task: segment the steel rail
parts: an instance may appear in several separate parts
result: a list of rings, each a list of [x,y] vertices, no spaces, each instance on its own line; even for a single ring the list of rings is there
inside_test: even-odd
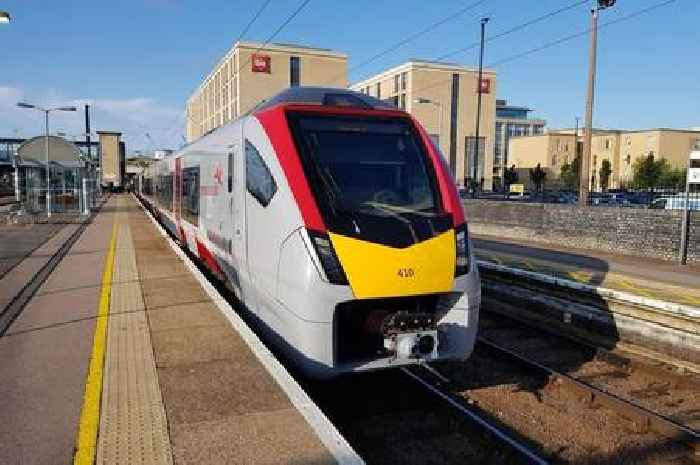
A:
[[[42,286],[79,238],[101,209],[105,202],[103,202],[96,211],[92,211],[89,217],[79,225],[76,229],[49,259],[0,312],[0,337],[4,336],[12,324],[19,316],[38,290]]]
[[[454,395],[439,388],[414,373],[409,369],[405,367],[400,370],[434,394],[458,410],[464,416],[468,417],[471,421],[492,434],[527,459],[528,463],[543,465],[551,463],[540,456],[526,445],[518,441],[468,408],[461,402],[456,399]],[[434,374],[439,378],[445,378],[441,375],[437,375],[433,368],[429,371]]]
[[[613,411],[632,422],[636,430],[643,433],[650,430],[662,435],[669,436],[687,445],[696,457],[700,452],[700,434],[694,430],[676,422],[669,418],[654,412],[625,399],[596,387],[530,359],[512,350],[503,347],[496,343],[481,336],[477,336],[478,343],[498,352],[504,354],[531,369],[533,368],[547,375],[552,381],[560,383],[570,389],[583,395],[585,400],[591,404],[596,403]]]

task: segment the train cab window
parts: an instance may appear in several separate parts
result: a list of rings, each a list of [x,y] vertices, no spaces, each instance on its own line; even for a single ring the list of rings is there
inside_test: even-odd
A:
[[[278,189],[273,177],[258,150],[252,143],[247,140],[245,142],[246,168],[246,187],[248,191],[263,207],[267,207]]]

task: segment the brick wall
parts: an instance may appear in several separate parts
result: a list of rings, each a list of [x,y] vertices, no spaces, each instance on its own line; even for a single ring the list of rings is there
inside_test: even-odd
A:
[[[678,259],[682,215],[682,211],[610,207],[582,207],[571,205],[545,204],[480,200],[466,200],[465,204],[470,230],[473,234],[525,240],[575,248],[586,248],[631,255],[673,260]],[[691,212],[689,233],[688,262],[700,263],[700,211]]]

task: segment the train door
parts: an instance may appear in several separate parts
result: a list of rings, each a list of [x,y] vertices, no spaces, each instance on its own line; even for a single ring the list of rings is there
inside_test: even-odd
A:
[[[231,240],[231,253],[236,275],[234,284],[238,286],[239,297],[243,298],[243,293],[248,300],[248,294],[245,284],[249,282],[248,276],[246,220],[245,191],[245,159],[242,142],[242,132],[243,124],[241,123],[228,156],[228,172],[230,199],[229,207]]]

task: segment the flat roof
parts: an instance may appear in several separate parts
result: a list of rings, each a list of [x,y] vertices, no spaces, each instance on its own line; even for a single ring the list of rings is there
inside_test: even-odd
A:
[[[377,79],[381,80],[386,77],[397,73],[414,69],[428,69],[450,71],[456,71],[472,73],[478,72],[478,68],[471,68],[457,63],[433,61],[421,59],[412,58],[407,61],[357,82],[349,86],[351,88],[361,87]],[[483,69],[483,74],[496,75],[495,71],[491,69]]]
[[[262,52],[267,51],[272,51],[296,53],[301,53],[318,56],[322,56],[347,60],[347,54],[330,49],[298,44],[284,43],[264,43],[240,40],[234,43],[214,65],[190,94],[186,101],[189,102],[194,95],[198,94],[201,90],[211,79],[217,70],[221,67],[222,63],[233,55],[237,49],[243,48],[248,49],[254,49]]]

